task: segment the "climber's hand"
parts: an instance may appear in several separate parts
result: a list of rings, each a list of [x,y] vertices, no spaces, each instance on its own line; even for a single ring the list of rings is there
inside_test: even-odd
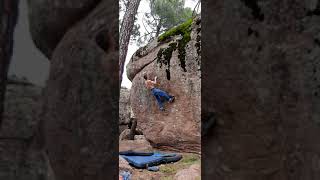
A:
[[[157,76],[155,76],[154,83],[155,84],[157,84]]]

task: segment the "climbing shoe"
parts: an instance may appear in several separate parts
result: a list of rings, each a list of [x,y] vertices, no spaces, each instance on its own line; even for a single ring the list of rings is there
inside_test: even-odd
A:
[[[162,107],[160,107],[160,110],[162,111],[166,110]]]
[[[169,102],[172,103],[175,99],[174,95],[173,97],[169,99]]]

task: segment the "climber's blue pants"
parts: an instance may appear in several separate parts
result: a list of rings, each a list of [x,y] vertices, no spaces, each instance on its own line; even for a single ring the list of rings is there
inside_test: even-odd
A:
[[[152,93],[155,97],[160,108],[163,108],[163,106],[161,98],[164,97],[168,102],[173,96],[170,95],[164,91],[161,90],[156,88],[152,88],[154,89],[151,89]]]

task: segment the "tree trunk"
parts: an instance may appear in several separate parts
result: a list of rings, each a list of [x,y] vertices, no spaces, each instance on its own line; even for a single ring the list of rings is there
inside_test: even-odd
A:
[[[2,116],[4,109],[5,92],[6,88],[7,75],[11,57],[12,56],[13,46],[13,41],[14,29],[17,21],[18,13],[18,4],[19,0],[4,0],[0,2],[0,20],[1,18],[0,25],[0,59],[0,127],[2,123]]]
[[[122,79],[122,75],[124,70],[124,66],[129,43],[131,34],[133,29],[135,17],[136,14],[141,0],[130,0],[128,3],[125,14],[124,15],[120,31],[120,40],[119,63],[119,78],[120,82],[119,86],[121,86]]]

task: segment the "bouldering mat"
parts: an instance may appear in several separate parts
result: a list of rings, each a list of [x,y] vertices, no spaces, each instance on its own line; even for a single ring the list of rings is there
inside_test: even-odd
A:
[[[175,162],[179,161],[182,157],[181,155],[172,153],[168,154],[160,153],[151,153],[148,155],[139,153],[135,154],[134,152],[131,152],[127,154],[125,153],[120,153],[121,156],[131,165],[137,168],[145,168],[149,167],[154,166],[165,163]]]

